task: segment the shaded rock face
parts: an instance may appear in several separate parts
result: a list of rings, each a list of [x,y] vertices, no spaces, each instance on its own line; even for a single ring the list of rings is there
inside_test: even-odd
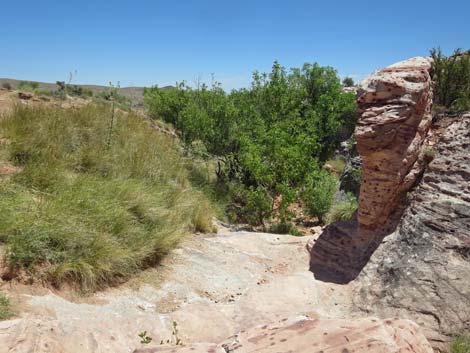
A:
[[[405,213],[395,233],[388,237],[374,255],[359,278],[362,287],[356,303],[362,310],[384,316],[395,315],[413,320],[418,323],[435,346],[445,348],[445,342],[454,334],[470,329],[470,113],[454,120],[446,129],[437,145],[435,158],[429,165],[414,195],[410,206]]]
[[[377,353],[381,352],[400,353],[404,352],[427,353],[433,352],[431,347],[419,330],[417,325],[407,320],[390,319],[386,320],[379,320],[371,318],[355,320],[319,319],[303,318],[305,319],[286,320],[268,325],[260,326],[245,330],[225,341],[219,344],[198,344],[182,347],[157,346],[138,349],[133,353],[149,353],[166,352],[183,353],[187,352],[202,353],[221,353],[234,352],[245,353],[254,352],[263,353],[286,352],[306,353],[317,352],[329,353],[344,352],[362,352]]]
[[[359,116],[355,134],[357,149],[362,159],[363,169],[358,216],[359,225],[375,229],[386,228],[390,229],[388,222],[390,214],[396,210],[400,203],[399,197],[410,188],[423,168],[422,164],[416,163],[432,119],[431,115],[432,95],[430,71],[432,62],[430,58],[417,57],[397,63],[388,67],[378,70],[361,82],[357,98]]]

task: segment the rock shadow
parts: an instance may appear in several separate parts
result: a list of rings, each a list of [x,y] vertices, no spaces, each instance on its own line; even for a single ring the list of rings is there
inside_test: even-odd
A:
[[[380,230],[375,229],[371,230],[360,226],[356,220],[350,221],[342,221],[333,223],[327,226],[319,237],[309,249],[310,255],[310,270],[314,275],[315,279],[325,282],[340,284],[347,284],[356,278],[368,262],[370,258],[386,236],[393,232],[398,224],[398,220],[392,220]]]

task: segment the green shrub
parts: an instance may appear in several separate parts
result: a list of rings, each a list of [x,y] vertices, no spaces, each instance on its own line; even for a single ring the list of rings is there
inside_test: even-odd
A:
[[[276,223],[271,225],[268,230],[269,233],[278,234],[289,234],[295,236],[301,236],[303,235],[297,228],[294,224],[290,223],[280,222],[281,223]]]
[[[465,52],[459,49],[455,50],[453,55],[447,57],[442,52],[440,48],[431,50],[431,55],[433,59],[433,67],[434,95],[433,99],[436,106],[441,106],[453,111],[457,111],[470,110],[470,51]]]
[[[33,91],[39,88],[39,84],[38,82],[26,81],[20,81],[20,83],[18,85],[18,89],[23,90],[31,90]]]
[[[220,182],[239,185],[232,194],[232,210],[250,223],[261,225],[272,217],[272,200],[283,199],[278,211],[283,222],[289,221],[288,205],[298,200],[298,191],[309,177],[310,172],[323,164],[338,147],[344,131],[348,136],[352,133],[355,121],[355,94],[343,92],[341,83],[336,71],[330,67],[322,67],[317,64],[305,64],[302,68],[287,70],[275,61],[269,73],[254,72],[250,89],[233,90],[228,95],[217,82],[210,87],[202,85],[196,90],[181,82],[176,88],[164,90],[156,87],[145,90],[145,101],[152,117],[172,124],[189,149],[195,141],[204,145],[204,150],[218,162],[216,173]]]
[[[6,320],[12,317],[14,314],[12,310],[11,305],[9,298],[5,295],[1,293],[0,294],[0,320]]]
[[[338,176],[342,174],[346,166],[346,161],[344,157],[339,156],[337,157],[329,160],[325,162],[325,165],[331,167],[333,172],[337,174]]]
[[[109,106],[89,105],[83,108],[66,110],[43,107],[18,107],[11,113],[3,117],[0,122],[1,134],[13,142],[7,146],[11,161],[23,166],[22,170],[0,186],[0,238],[5,244],[5,261],[11,268],[22,268],[58,285],[65,281],[78,284],[84,289],[93,289],[123,281],[138,270],[155,262],[175,246],[180,238],[191,231],[212,231],[212,208],[210,202],[199,192],[193,189],[189,180],[185,160],[175,139],[155,132],[144,119],[134,114],[116,112],[114,127],[111,131],[109,121],[111,114]]]
[[[345,200],[340,202],[333,205],[328,213],[327,218],[327,223],[331,223],[339,221],[344,221],[352,219],[353,215],[356,211],[358,207],[358,203],[354,195],[350,193],[348,193]]]
[[[424,149],[423,153],[424,159],[428,161],[432,161],[435,157],[437,152],[436,151],[436,150],[431,147],[428,147]]]
[[[309,215],[317,217],[320,222],[324,224],[324,217],[329,211],[332,205],[336,191],[338,186],[338,182],[336,178],[324,170],[322,170],[315,173],[307,179],[302,195],[303,200]]]
[[[450,347],[450,353],[470,353],[470,335],[466,334],[468,335],[464,335],[456,336],[452,341]]]

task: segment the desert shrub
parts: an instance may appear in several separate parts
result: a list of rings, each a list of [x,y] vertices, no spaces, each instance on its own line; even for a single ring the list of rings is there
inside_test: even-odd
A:
[[[450,347],[450,353],[470,353],[470,335],[466,334],[468,335],[460,335],[455,337],[452,341]]]
[[[334,158],[327,161],[326,160],[325,166],[327,166],[331,167],[333,172],[338,175],[341,175],[343,172],[346,166],[346,161],[344,157],[338,156]]]
[[[10,318],[14,315],[9,298],[5,295],[1,293],[0,294],[0,320],[6,320]]]
[[[354,78],[349,77],[345,77],[342,81],[342,85],[345,87],[353,87],[355,84],[354,80],[352,79]]]
[[[288,234],[296,236],[302,236],[302,234],[297,228],[294,224],[285,222],[278,222],[280,223],[275,223],[270,226],[268,230],[269,233],[280,234]]]
[[[431,55],[433,59],[433,67],[432,69],[434,85],[434,104],[440,106],[444,107],[452,111],[470,110],[470,51],[465,52],[459,49],[455,50],[451,56],[445,56],[442,52],[440,48],[431,50]]]
[[[332,222],[351,220],[353,215],[356,211],[358,207],[358,203],[356,197],[351,193],[346,194],[346,200],[341,201],[333,205],[329,211],[327,217],[327,223],[334,223]]]
[[[47,89],[42,89],[38,88],[34,90],[34,93],[39,96],[41,95],[44,96],[51,96],[55,93],[51,90]]]
[[[145,120],[135,114],[116,112],[114,127],[111,132],[109,120],[112,113],[108,105],[89,105],[79,109],[59,109],[43,107],[18,107],[0,120],[1,133],[12,142],[7,148],[12,162],[23,166],[22,171],[0,185],[0,238],[5,244],[4,258],[7,265],[13,268],[25,270],[58,285],[65,281],[78,284],[84,289],[93,289],[123,281],[138,270],[155,262],[175,246],[180,238],[191,231],[212,231],[212,210],[210,201],[191,186],[186,166],[188,162],[182,155],[176,139],[154,132]]]
[[[25,90],[34,90],[39,88],[39,84],[38,82],[26,81],[21,81],[18,85],[18,89]]]
[[[318,218],[321,223],[323,223],[325,215],[329,212],[333,202],[335,194],[337,190],[338,182],[336,178],[324,170],[316,172],[308,177],[302,194],[303,201],[309,214]]]
[[[227,94],[217,82],[210,87],[202,85],[195,90],[182,82],[173,89],[162,90],[156,87],[145,90],[145,101],[152,117],[173,124],[188,148],[196,141],[200,141],[209,155],[217,161],[216,174],[221,182],[239,185],[232,194],[232,209],[242,218],[253,224],[262,225],[272,217],[272,201],[281,197],[283,203],[279,209],[284,222],[289,220],[288,205],[298,199],[298,191],[305,183],[312,171],[322,165],[339,145],[343,130],[352,133],[355,120],[355,101],[353,93],[344,93],[336,70],[330,67],[322,67],[317,64],[305,64],[302,68],[287,70],[275,61],[270,73],[254,72],[250,89],[235,90]]]
[[[12,87],[10,83],[9,82],[6,82],[2,83],[2,88],[3,88],[10,91],[11,89],[12,91]]]
[[[93,97],[93,91],[90,89],[84,88],[80,86],[76,85],[67,84],[66,86],[67,94],[72,95],[70,96],[87,97]]]
[[[132,104],[131,99],[119,93],[118,88],[119,87],[110,87],[110,88],[95,95],[98,101],[114,102],[117,106],[121,108],[121,109],[128,110],[131,108]]]

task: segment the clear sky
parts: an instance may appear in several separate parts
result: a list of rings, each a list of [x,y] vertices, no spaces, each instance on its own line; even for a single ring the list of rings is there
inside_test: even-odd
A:
[[[209,80],[211,73],[228,89],[248,86],[253,70],[268,71],[276,58],[285,67],[299,67],[305,62],[317,62],[335,67],[342,76],[350,75],[356,78],[362,78],[375,69],[412,56],[427,55],[430,48],[440,45],[447,54],[457,47],[470,48],[470,0],[369,1],[245,0],[144,0],[93,0],[32,0],[10,1],[5,0],[1,2],[0,45],[0,77],[52,82],[66,80],[70,71],[78,71],[74,83],[106,84],[110,81],[121,81],[121,86],[136,85],[167,85],[183,80],[193,82],[199,77],[203,80]]]

